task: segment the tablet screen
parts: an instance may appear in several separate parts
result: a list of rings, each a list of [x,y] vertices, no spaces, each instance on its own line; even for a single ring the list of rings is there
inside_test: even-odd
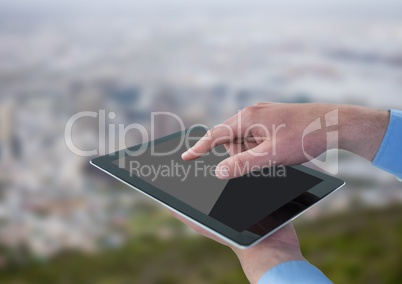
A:
[[[257,234],[263,234],[271,228],[263,222],[275,225],[275,220],[272,219],[273,214],[285,206],[289,207],[287,211],[291,215],[291,206],[297,206],[297,212],[313,203],[321,197],[307,191],[320,183],[322,179],[308,174],[291,167],[275,167],[265,168],[259,172],[229,180],[220,180],[214,174],[214,170],[217,164],[228,156],[223,146],[217,146],[215,153],[211,153],[192,161],[183,161],[180,156],[187,148],[180,136],[148,148],[141,154],[114,160],[113,163],[128,172],[131,176],[135,176],[220,222],[238,232],[248,231]],[[200,133],[193,133],[200,138]],[[303,200],[308,200],[304,205]],[[272,216],[268,221],[267,216]]]

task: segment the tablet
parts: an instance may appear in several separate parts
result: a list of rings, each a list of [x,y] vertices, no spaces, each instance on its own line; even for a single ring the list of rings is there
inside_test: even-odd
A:
[[[204,127],[194,127],[184,131],[93,159],[91,164],[135,189],[141,192],[221,238],[232,245],[241,248],[247,248],[256,244],[300,215],[328,195],[344,185],[344,181],[301,165],[287,167],[277,166],[265,167],[258,172],[254,171],[250,174],[229,180],[220,180],[214,174],[216,166],[219,162],[229,156],[222,145],[218,146],[211,152],[195,160],[189,161],[183,161],[180,156],[207,132]]]

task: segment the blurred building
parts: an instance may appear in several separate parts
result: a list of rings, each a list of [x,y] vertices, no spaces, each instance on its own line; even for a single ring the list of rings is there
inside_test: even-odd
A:
[[[9,160],[11,159],[12,139],[12,125],[13,127],[12,118],[12,109],[11,104],[4,104],[4,103],[0,105],[0,130],[1,160],[2,164],[4,164]]]

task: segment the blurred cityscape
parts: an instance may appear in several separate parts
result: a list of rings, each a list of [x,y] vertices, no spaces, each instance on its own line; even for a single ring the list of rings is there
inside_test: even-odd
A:
[[[129,238],[135,238],[137,227],[132,228],[131,219],[149,203],[145,198],[93,168],[88,164],[90,157],[76,156],[67,148],[64,137],[65,126],[69,118],[77,112],[106,110],[116,112],[116,119],[105,118],[107,124],[141,123],[150,131],[151,111],[168,111],[178,114],[187,124],[204,123],[211,126],[236,113],[239,109],[260,101],[287,102],[308,102],[315,101],[357,104],[381,109],[402,108],[402,23],[399,4],[388,0],[382,8],[365,7],[365,0],[355,10],[333,16],[328,8],[327,14],[309,10],[287,14],[286,6],[281,5],[272,11],[260,1],[240,1],[237,6],[225,1],[185,4],[181,1],[153,1],[147,5],[138,1],[117,1],[121,6],[103,1],[99,3],[88,1],[82,8],[77,1],[60,1],[60,5],[44,0],[32,4],[28,0],[9,3],[0,1],[0,269],[11,261],[24,264],[28,255],[34,259],[46,259],[70,248],[91,253],[105,248],[122,246]],[[359,206],[385,206],[402,202],[401,184],[392,176],[372,167],[369,163],[342,151],[338,176],[347,181],[347,186],[300,218],[305,219],[351,210]],[[73,127],[73,142],[79,149],[100,149],[98,119],[86,118],[78,121]],[[177,131],[180,126],[174,119],[156,120],[155,134],[161,136]],[[121,141],[106,129],[106,141],[116,141],[119,149],[140,142],[139,134],[134,131],[128,133],[126,141]],[[168,226],[163,226],[154,232],[162,237],[171,235]],[[346,1],[340,1],[338,8],[348,5]],[[103,146],[110,151],[108,142]]]

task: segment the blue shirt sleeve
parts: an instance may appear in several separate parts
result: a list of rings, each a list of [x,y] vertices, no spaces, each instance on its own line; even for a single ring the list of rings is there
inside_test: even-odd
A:
[[[382,142],[372,164],[379,168],[384,170],[396,176],[401,180],[402,176],[402,111],[396,110],[390,110],[390,118],[388,126]]]
[[[312,265],[306,261],[299,260],[291,261],[284,262],[274,267],[269,270],[262,276],[258,282],[258,284],[318,284],[328,284],[332,283],[322,272]]]

